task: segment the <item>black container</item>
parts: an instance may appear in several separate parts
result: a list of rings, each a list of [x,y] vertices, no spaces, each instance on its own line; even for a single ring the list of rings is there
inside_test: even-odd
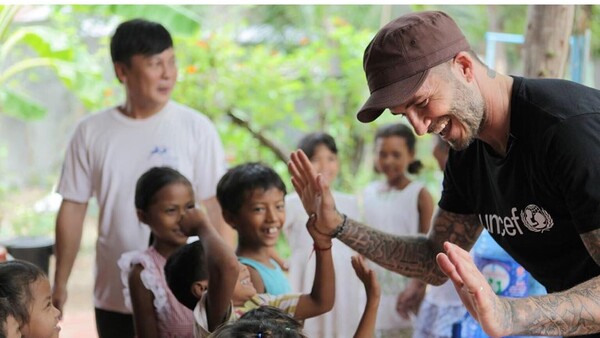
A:
[[[27,261],[32,263],[39,267],[48,275],[49,273],[49,257],[53,254],[54,240],[53,238],[42,236],[27,236],[23,237],[17,237],[7,241],[3,241],[1,244],[6,247],[7,251],[13,258]]]

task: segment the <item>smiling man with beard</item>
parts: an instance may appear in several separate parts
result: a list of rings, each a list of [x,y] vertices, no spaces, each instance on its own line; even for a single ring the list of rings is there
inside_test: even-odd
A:
[[[371,95],[356,116],[362,122],[372,122],[388,108],[392,114],[406,117],[418,135],[433,133],[440,135],[452,147],[445,170],[442,196],[429,233],[421,237],[395,236],[374,230],[340,214],[325,182],[318,176],[301,150],[293,153],[289,165],[292,181],[308,213],[316,213],[318,231],[330,234],[373,261],[390,270],[437,285],[450,278],[467,308],[489,336],[526,335],[599,335],[600,327],[600,131],[600,91],[561,79],[531,79],[495,73],[478,59],[454,21],[443,12],[418,12],[399,17],[382,28],[367,47],[364,56],[364,66]],[[484,228],[519,263],[547,288],[549,296],[517,298],[498,297],[477,269],[468,253]]]

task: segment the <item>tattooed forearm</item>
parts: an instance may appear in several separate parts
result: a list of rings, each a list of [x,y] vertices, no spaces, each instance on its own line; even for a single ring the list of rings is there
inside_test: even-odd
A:
[[[410,277],[417,277],[428,280],[427,275],[431,275],[435,265],[434,259],[435,254],[427,244],[427,240],[424,236],[414,237],[404,237],[396,236],[367,227],[352,220],[348,219],[345,231],[340,234],[339,239],[346,244],[369,259],[382,266],[387,269],[397,272]]]
[[[441,211],[435,219],[432,230],[428,237],[422,236],[397,236],[376,230],[349,219],[345,230],[340,234],[339,239],[346,244],[369,259],[385,268],[410,277],[415,277],[436,285],[444,282],[447,278],[439,269],[434,257],[441,251],[443,242],[447,240],[464,247],[470,248],[480,231],[476,225],[477,218],[472,215],[465,216]]]
[[[515,325],[516,332],[526,334],[563,335],[581,335],[600,332],[600,277],[596,277],[588,281],[565,291],[546,296],[529,298],[527,300],[511,302],[513,317],[521,319]],[[582,240],[592,258],[600,265],[600,230],[594,230],[581,235]]]
[[[600,277],[596,277],[590,280],[565,291],[544,296],[515,299],[506,298],[505,301],[509,302],[512,315],[512,334],[561,336],[582,335],[600,332]]]
[[[476,215],[471,214],[467,215],[453,213],[440,209],[434,219],[432,227],[434,231],[430,232],[429,237],[433,243],[439,245],[439,252],[444,241],[448,241],[453,243],[468,251],[470,250],[482,231],[482,227],[479,226],[479,220]]]

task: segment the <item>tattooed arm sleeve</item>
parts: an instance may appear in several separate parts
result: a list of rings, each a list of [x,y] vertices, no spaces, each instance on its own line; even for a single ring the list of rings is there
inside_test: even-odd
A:
[[[600,277],[595,277],[568,290],[543,296],[517,299],[505,299],[509,309],[509,314],[501,319],[512,321],[512,325],[506,322],[506,326],[512,326],[513,334],[530,334],[558,336],[582,335],[600,332]],[[580,235],[588,251],[595,261],[600,265],[600,230],[595,230]]]
[[[476,216],[451,213],[440,209],[434,217],[432,226],[427,236],[397,236],[377,230],[349,219],[343,232],[339,235],[339,239],[353,249],[383,267],[409,277],[419,278],[428,283],[436,285],[442,284],[447,278],[438,267],[434,257],[442,250],[443,241],[449,241],[462,247],[466,250],[470,250],[482,229]]]

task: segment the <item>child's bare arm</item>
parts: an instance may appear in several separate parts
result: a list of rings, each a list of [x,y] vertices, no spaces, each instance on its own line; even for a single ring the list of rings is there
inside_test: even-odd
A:
[[[156,316],[156,312],[154,306],[154,297],[151,291],[146,288],[143,283],[140,276],[144,268],[139,264],[137,264],[132,267],[128,277],[128,283],[133,311],[134,325],[137,338],[158,338],[158,320]]]
[[[236,256],[232,249],[210,223],[205,213],[197,207],[187,212],[180,223],[183,232],[189,235],[198,235],[202,243],[207,259],[207,263],[209,278],[206,308],[209,331],[212,331],[227,319],[226,317],[231,305],[231,301],[234,289],[237,282],[239,271],[239,264]]]
[[[266,290],[262,277],[258,271],[253,267],[249,265],[245,265],[248,269],[250,276],[251,281],[257,292],[258,293],[266,293]]]
[[[367,296],[367,302],[362,316],[355,334],[353,338],[372,338],[374,334],[377,314],[380,298],[380,286],[375,273],[367,265],[364,259],[361,255],[356,255],[352,257],[352,265],[358,277],[364,284]]]
[[[316,264],[315,275],[312,290],[310,294],[304,294],[300,297],[294,317],[299,320],[316,316],[331,310],[335,300],[335,275],[333,261],[331,251],[332,244],[330,236],[319,234],[316,230],[315,226],[316,216],[312,215],[307,222],[307,228],[314,242],[314,253],[316,257]]]

